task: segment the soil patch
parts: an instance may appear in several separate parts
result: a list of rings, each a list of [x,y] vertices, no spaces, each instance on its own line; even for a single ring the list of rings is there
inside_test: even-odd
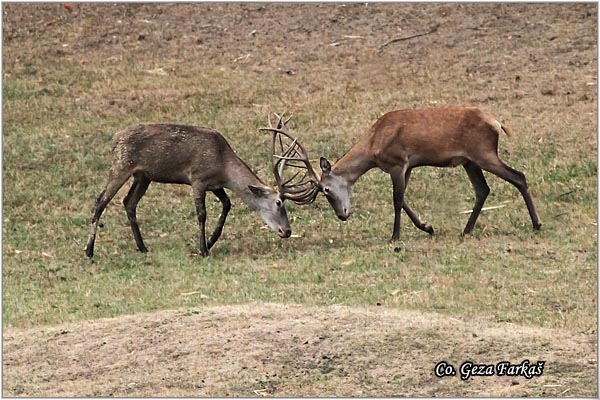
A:
[[[462,320],[438,315],[379,308],[352,308],[335,306],[319,308],[270,304],[243,305],[173,310],[34,329],[7,329],[4,333],[4,396],[50,396],[54,397],[87,396],[331,396],[562,396],[597,396],[596,353],[594,335],[574,334],[566,331]],[[442,378],[433,375],[437,362],[446,361],[458,369],[462,363],[469,360],[479,364],[495,364],[505,360],[518,365],[526,358],[533,364],[540,360],[545,361],[543,374],[537,377],[479,376],[463,381],[458,375]]]

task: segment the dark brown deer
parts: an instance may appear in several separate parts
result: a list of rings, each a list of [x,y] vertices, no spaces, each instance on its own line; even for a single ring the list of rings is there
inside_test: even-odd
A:
[[[205,257],[220,236],[230,208],[230,199],[223,188],[228,188],[237,194],[252,209],[258,212],[266,224],[282,238],[287,238],[292,234],[281,194],[265,185],[235,153],[222,135],[214,129],[192,126],[164,124],[141,124],[117,133],[114,138],[112,147],[113,159],[108,183],[98,198],[93,212],[91,232],[85,250],[86,256],[92,259],[97,228],[102,213],[115,194],[128,179],[133,175],[133,183],[123,202],[138,249],[142,252],[148,251],[142,239],[136,216],[136,207],[151,182],[182,184],[191,185],[200,229],[200,254]],[[206,211],[205,204],[206,191],[212,191],[222,204],[222,211],[214,231],[207,241],[205,234]]]
[[[376,167],[391,175],[395,214],[392,241],[399,240],[400,216],[402,208],[418,228],[430,234],[434,233],[433,227],[423,223],[404,201],[404,194],[413,168],[423,166],[448,167],[463,166],[466,171],[475,191],[475,205],[462,234],[470,234],[490,191],[482,170],[491,172],[515,186],[520,192],[528,209],[534,230],[539,230],[541,226],[530,195],[524,174],[504,164],[498,156],[498,139],[502,132],[509,134],[508,129],[495,119],[472,107],[440,107],[393,111],[381,116],[370,129],[349,151],[332,166],[329,161],[321,156],[320,163],[322,173],[320,177],[314,173],[305,151],[296,145],[297,140],[284,129],[264,128],[292,140],[295,148],[293,156],[283,155],[286,162],[299,162],[303,164],[308,178],[304,181],[305,197],[314,200],[317,191],[322,191],[340,220],[346,220],[350,214],[350,188],[367,171]]]

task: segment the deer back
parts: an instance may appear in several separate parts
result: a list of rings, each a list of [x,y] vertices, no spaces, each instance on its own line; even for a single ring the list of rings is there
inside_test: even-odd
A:
[[[113,141],[114,167],[131,169],[133,173],[140,173],[153,181],[165,183],[190,183],[190,176],[216,177],[223,174],[225,158],[233,153],[229,145],[220,133],[212,129],[193,126],[164,124],[142,124],[117,133]]]
[[[451,166],[463,158],[471,155],[489,151],[495,151],[497,147],[499,123],[476,108],[470,107],[435,107],[431,108],[393,111],[385,114],[377,120],[370,130],[369,139],[370,151],[376,161],[380,166],[393,165],[408,163],[412,166],[424,165],[441,166]]]

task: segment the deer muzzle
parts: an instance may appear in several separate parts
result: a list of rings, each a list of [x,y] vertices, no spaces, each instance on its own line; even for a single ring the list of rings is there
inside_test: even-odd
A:
[[[350,214],[346,208],[345,207],[342,213],[337,214],[337,216],[341,221],[345,221],[349,218]]]
[[[279,228],[278,231],[279,236],[282,238],[288,238],[290,237],[292,232],[290,228]]]

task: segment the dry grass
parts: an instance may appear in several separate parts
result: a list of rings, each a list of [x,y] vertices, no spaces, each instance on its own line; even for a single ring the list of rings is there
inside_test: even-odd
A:
[[[137,396],[242,396],[246,397],[267,396],[399,396],[545,396],[594,396],[595,344],[589,336],[574,334],[568,331],[532,328],[517,325],[493,324],[479,320],[464,321],[429,313],[402,311],[382,307],[354,308],[335,306],[321,308],[267,304],[252,304],[241,306],[192,308],[78,323],[40,329],[12,330],[4,336],[5,395],[122,397]],[[525,359],[546,361],[543,375],[530,380],[516,376],[474,377],[464,382],[457,377],[436,378],[433,373],[436,362],[444,360],[458,367],[466,360],[489,364],[509,360],[519,365]],[[35,351],[41,346],[45,348],[44,355]]]
[[[336,304],[359,308],[378,305],[392,313],[407,310],[499,323],[511,323],[586,335],[595,343],[597,320],[597,23],[596,4],[76,4],[70,13],[60,3],[36,5],[3,3],[3,325],[7,334],[19,329],[175,308],[263,302],[325,307]],[[197,124],[217,128],[266,182],[272,182],[268,164],[268,137],[257,131],[270,111],[294,111],[297,131],[314,160],[322,155],[335,160],[383,113],[393,109],[440,104],[470,104],[482,107],[510,126],[515,135],[501,138],[500,155],[511,166],[525,173],[544,228],[534,235],[522,200],[514,188],[493,176],[488,179],[492,191],[486,205],[508,205],[482,213],[471,237],[459,237],[475,197],[462,169],[415,169],[406,199],[437,232],[431,239],[403,219],[401,253],[386,243],[391,233],[392,197],[389,177],[379,171],[368,172],[353,188],[353,218],[342,224],[322,197],[308,207],[288,206],[294,232],[301,237],[281,241],[237,198],[222,237],[207,260],[193,257],[198,230],[189,188],[152,184],[137,213],[150,254],[137,254],[121,202],[126,190],[120,192],[105,213],[93,264],[82,259],[93,201],[104,185],[110,162],[110,139],[114,132],[134,123],[155,121]],[[438,32],[378,49],[388,39],[422,32],[439,23]],[[565,375],[574,362],[567,354],[555,364]],[[297,395],[326,391],[310,378],[305,390]],[[220,206],[209,200],[209,223],[214,223]],[[482,362],[497,362],[497,353],[483,353]],[[364,395],[373,394],[368,378],[365,374]],[[335,394],[354,393],[344,386]],[[179,393],[172,385],[163,394]],[[20,394],[33,394],[30,387]]]

